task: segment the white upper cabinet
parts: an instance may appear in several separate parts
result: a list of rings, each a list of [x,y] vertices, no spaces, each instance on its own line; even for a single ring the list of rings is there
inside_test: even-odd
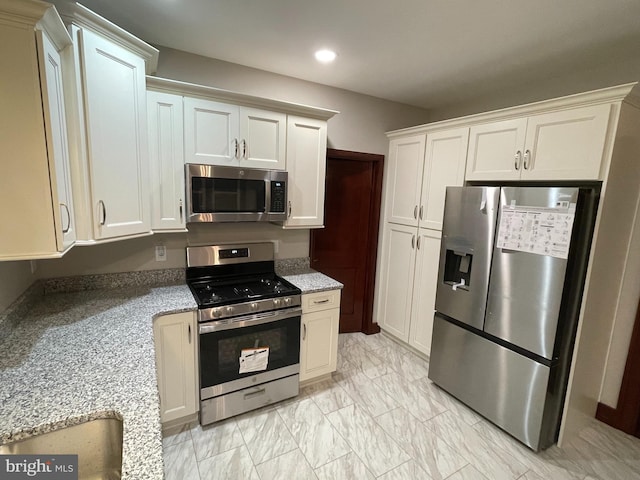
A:
[[[469,128],[459,128],[445,131],[394,138],[390,142],[390,146],[386,185],[387,190],[386,201],[386,214],[385,221],[405,225],[436,229],[441,229],[446,187],[463,185],[469,132]]]
[[[469,151],[466,175],[466,180],[597,180],[601,178],[601,165],[603,157],[611,106],[607,104],[561,110],[515,119],[494,122],[471,127]]]
[[[185,225],[184,209],[185,199],[184,149],[183,130],[183,97],[179,95],[152,91],[147,91],[147,99],[148,119],[152,215],[152,230],[160,231],[185,230]]]
[[[37,34],[40,68],[40,75],[44,77],[42,84],[47,86],[42,91],[45,116],[49,121],[45,123],[48,151],[52,153],[55,166],[50,172],[53,191],[58,193],[57,209],[54,203],[54,216],[57,226],[56,231],[57,247],[59,251],[65,250],[75,243],[76,238],[74,209],[71,182],[70,163],[65,103],[62,57],[51,40],[44,32],[38,30]]]
[[[185,161],[189,163],[285,170],[286,126],[286,114],[218,102],[204,99],[185,97],[184,102],[185,121],[184,125],[185,137]]]
[[[560,179],[593,180],[601,178],[601,167],[611,109],[611,105],[604,104],[532,116],[528,119],[523,165],[520,176],[524,180],[553,180]]]
[[[284,170],[286,166],[286,142],[287,114],[246,107],[240,107],[240,166],[268,169]]]
[[[507,120],[471,127],[467,162],[466,167],[466,180],[519,180],[526,130],[526,118]]]
[[[386,183],[388,191],[386,198],[386,221],[400,224],[417,226],[420,200],[425,149],[425,134],[409,136],[390,140],[389,160],[386,173],[387,177]]]
[[[327,121],[288,115],[287,142],[288,202],[287,210],[288,218],[284,224],[284,228],[307,228],[322,227],[324,222],[324,204],[326,163]]]
[[[23,0],[4,0],[0,6],[0,54],[5,68],[0,69],[0,91],[2,95],[2,107],[0,111],[0,147],[2,154],[0,165],[0,220],[4,229],[0,239],[0,260],[12,260],[59,257],[75,242],[75,220],[71,188],[69,147],[67,134],[66,89],[65,79],[69,77],[73,67],[71,39],[54,9],[48,4]]]
[[[73,92],[71,128],[74,200],[76,208],[78,243],[89,244],[97,241],[151,234],[150,187],[148,145],[147,141],[146,74],[154,71],[159,51],[79,4],[60,4],[64,19],[68,24],[75,46],[75,74],[72,80]]]
[[[453,130],[449,130],[427,134],[424,175],[419,212],[420,227],[441,230],[444,211],[445,192],[447,186],[462,186],[464,182],[465,169],[469,132],[469,128],[459,128]]]
[[[146,110],[145,62],[143,58],[89,30],[81,30],[82,60],[87,137],[89,145],[88,152],[94,222],[94,234],[96,239],[119,237],[149,232],[151,228]]]
[[[190,163],[230,166],[238,166],[239,142],[239,106],[195,98],[184,97],[185,162]]]

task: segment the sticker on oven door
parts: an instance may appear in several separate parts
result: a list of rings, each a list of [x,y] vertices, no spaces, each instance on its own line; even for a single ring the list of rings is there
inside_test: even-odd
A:
[[[263,371],[267,369],[269,353],[269,347],[242,349],[240,358],[239,359],[239,374],[259,371]]]

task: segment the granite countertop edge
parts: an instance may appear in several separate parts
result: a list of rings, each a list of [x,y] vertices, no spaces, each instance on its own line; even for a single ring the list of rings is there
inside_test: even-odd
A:
[[[34,288],[29,289],[27,297],[14,302],[18,308],[4,327],[10,331],[0,337],[0,351],[8,351],[0,357],[0,445],[100,418],[118,418],[124,420],[122,479],[163,478],[162,439],[152,323],[157,316],[198,310],[188,286],[182,282],[179,269],[168,271],[147,272],[144,280],[139,272],[86,278],[50,279],[37,286],[36,291],[43,293],[34,295]],[[310,268],[304,260],[276,264],[277,273],[301,289],[304,294],[343,288],[341,283]],[[46,393],[57,394],[57,398],[48,398]],[[64,375],[65,367],[71,375],[68,379]],[[114,390],[105,392],[105,385]],[[58,384],[68,382],[63,388]]]

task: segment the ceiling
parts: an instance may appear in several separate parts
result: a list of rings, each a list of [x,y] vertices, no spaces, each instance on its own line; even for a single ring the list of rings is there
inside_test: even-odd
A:
[[[429,108],[455,103],[459,99],[524,83],[610,65],[613,60],[635,58],[640,73],[640,0],[422,0],[321,0],[79,0],[86,6],[151,44],[168,47],[403,103]],[[333,64],[321,65],[313,57],[314,51],[322,47],[334,49],[339,55]]]

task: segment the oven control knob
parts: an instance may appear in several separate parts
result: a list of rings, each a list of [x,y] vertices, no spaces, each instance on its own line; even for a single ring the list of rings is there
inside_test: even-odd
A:
[[[274,307],[280,307],[281,303],[281,299],[277,298],[273,300],[273,303]]]
[[[213,309],[213,310],[212,314],[214,318],[219,318],[221,315],[221,309]]]
[[[234,310],[234,308],[230,306],[228,308],[227,306],[225,310],[227,315],[229,315],[233,314]]]
[[[288,306],[291,304],[291,298],[289,297],[285,298],[284,299],[284,303],[287,307]]]
[[[258,304],[255,302],[251,303],[250,306],[251,310],[257,310],[258,308]]]

